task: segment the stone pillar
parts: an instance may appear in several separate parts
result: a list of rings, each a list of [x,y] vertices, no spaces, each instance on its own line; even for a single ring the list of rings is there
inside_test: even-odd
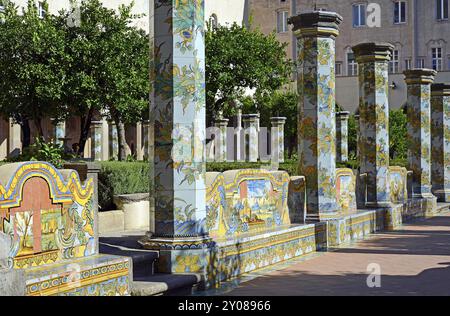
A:
[[[431,89],[431,133],[432,137],[431,146],[432,173],[431,177],[432,181],[432,193],[437,197],[439,202],[450,202],[450,83],[441,83],[439,84],[432,84]]]
[[[337,162],[344,163],[348,161],[348,123],[350,112],[344,111],[336,113],[336,152]]]
[[[109,159],[114,159],[114,160],[118,159],[119,146],[118,141],[118,133],[116,124],[112,121],[108,121],[108,125],[109,155]]]
[[[150,154],[150,122],[149,120],[145,120],[142,125],[143,133],[142,138],[143,136],[143,160],[148,161]]]
[[[359,158],[360,146],[360,116],[361,115],[357,114],[353,117],[355,117],[356,131],[356,156],[358,160]]]
[[[144,160],[143,140],[142,129],[142,124],[143,123],[139,122],[137,123],[136,124],[136,159],[140,161]]]
[[[249,162],[257,162],[258,160],[259,139],[258,130],[258,114],[247,114],[243,116],[244,129],[245,137],[245,160]]]
[[[91,159],[95,160],[96,161],[101,161],[102,159],[102,153],[103,147],[102,149],[103,129],[103,122],[101,121],[92,121],[91,124]]]
[[[333,12],[315,11],[298,15],[290,18],[289,22],[294,25],[293,30],[298,40],[297,80],[299,96],[299,125],[298,131],[299,165],[300,174],[306,176],[307,212],[309,221],[334,218],[338,215],[336,199],[336,150],[335,141],[336,129],[335,106],[335,37],[339,35],[339,28],[342,18],[339,14]]]
[[[56,121],[55,119],[51,119],[52,123],[54,127],[54,133],[53,131],[54,139],[55,143],[62,145],[64,145],[64,140],[66,137],[66,125],[65,121]]]
[[[18,124],[14,123],[14,122],[10,117],[9,122],[9,130],[8,143],[8,147],[9,157],[16,157],[21,153],[22,147],[21,134],[22,134],[21,130],[21,126]]]
[[[407,101],[408,133],[409,146],[408,155],[408,169],[413,171],[412,182],[413,197],[422,198],[433,198],[431,191],[431,85],[437,72],[430,69],[412,69],[404,72],[405,78],[407,85]]]
[[[389,105],[388,93],[389,89],[388,82],[388,66],[392,55],[393,45],[386,43],[363,43],[353,47],[353,51],[357,60],[359,69],[360,123],[359,157],[360,165],[360,173],[365,174],[366,188],[366,201],[365,205],[369,207],[390,207],[389,164]]]
[[[218,130],[216,136],[217,137],[219,138],[217,143],[218,145],[215,151],[215,161],[218,162],[223,162],[227,161],[227,130],[229,119],[220,118],[215,120],[215,126]]]
[[[246,152],[244,151],[246,150],[242,150],[243,144],[246,142],[241,139],[243,139],[242,130],[243,132],[242,123],[242,111],[243,110],[239,109],[236,118],[236,126],[234,136],[234,144],[235,156],[234,158],[237,162],[245,160],[245,158],[243,158],[243,151]]]
[[[272,161],[277,162],[284,162],[284,126],[286,121],[286,117],[271,117],[271,153]]]
[[[150,113],[150,117],[155,129],[154,157],[150,160],[154,174],[155,218],[155,233],[140,241],[144,248],[158,250],[160,255],[157,268],[158,272],[197,273],[205,272],[209,252],[210,242],[206,229],[205,146],[205,63],[204,30],[204,2],[195,0],[176,1],[156,0],[150,6],[151,27],[152,33],[150,38],[153,54],[151,72],[153,88]]]

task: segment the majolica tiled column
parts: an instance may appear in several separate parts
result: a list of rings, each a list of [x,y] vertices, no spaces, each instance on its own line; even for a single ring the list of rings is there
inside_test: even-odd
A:
[[[337,142],[336,146],[337,154],[336,152],[337,158],[337,162],[343,163],[348,161],[348,123],[350,112],[343,111],[345,112],[338,112],[336,118],[336,136]]]
[[[108,121],[108,130],[109,150],[109,158],[112,159],[118,159],[119,148],[118,139],[118,133],[116,124],[112,121]]]
[[[335,37],[339,35],[338,27],[342,20],[341,16],[334,12],[317,11],[294,16],[289,20],[294,26],[293,30],[298,40],[298,63],[299,123],[298,130],[299,166],[300,174],[306,176],[307,206],[307,212],[309,220],[313,220],[333,218],[337,216],[336,189],[336,147],[335,143],[336,129],[335,104]]]
[[[142,133],[143,131],[141,122],[137,122],[136,125],[136,159],[141,161],[144,160],[144,152],[143,137]]]
[[[225,162],[227,159],[227,130],[229,119],[220,118],[215,120],[215,126],[218,130],[216,136],[217,137],[219,138],[217,143],[218,145],[216,149],[215,161],[218,162]]]
[[[432,84],[431,89],[431,130],[432,140],[431,144],[432,186],[432,193],[437,197],[439,202],[450,202],[450,83],[441,83],[439,84]]]
[[[243,116],[244,129],[245,133],[245,160],[251,162],[257,162],[259,157],[258,152],[259,147],[258,126],[258,114],[247,114]]]
[[[286,117],[271,117],[271,156],[273,162],[284,162],[284,128],[286,121]]]
[[[360,158],[360,174],[366,174],[366,206],[371,207],[386,207],[390,205],[389,164],[389,114],[388,91],[388,67],[391,57],[393,49],[393,45],[386,43],[364,43],[353,47],[353,51],[357,60],[359,72],[360,120],[359,124],[360,128],[359,152]]]
[[[190,0],[181,1],[175,0],[155,0],[150,15],[153,25],[149,28],[154,32],[151,37],[153,52],[151,74],[153,89],[150,117],[154,125],[154,154],[151,162],[154,169],[155,233],[141,241],[143,247],[159,250],[160,256],[158,266],[159,272],[170,272],[189,273],[204,272],[207,255],[205,251],[209,246],[206,228],[205,149],[205,57],[204,34],[204,1]]]
[[[103,126],[103,122],[101,121],[92,121],[91,124],[91,159],[95,160],[96,161],[101,161],[102,159],[102,142]]]
[[[429,198],[433,197],[431,190],[431,83],[433,82],[436,71],[428,69],[412,69],[404,72],[407,87],[408,137],[409,142],[408,159],[408,169],[413,171],[412,182],[413,197],[424,198]]]

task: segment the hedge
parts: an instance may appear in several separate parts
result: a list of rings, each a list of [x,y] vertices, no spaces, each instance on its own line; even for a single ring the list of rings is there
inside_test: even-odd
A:
[[[149,192],[149,177],[150,167],[148,162],[125,162],[110,161],[106,162],[101,162],[101,171],[99,174],[99,204],[101,210],[109,210],[114,208],[113,199],[114,195],[141,193]],[[215,162],[208,162],[205,169],[209,172],[223,172],[228,170],[245,169],[258,169],[264,166],[267,166],[271,163],[254,162],[225,162],[221,163]],[[299,175],[298,170],[298,164],[297,160],[288,160],[279,164],[279,170],[283,170],[287,172],[292,176]],[[351,160],[344,164],[337,164],[337,168],[346,168],[357,169],[359,165],[357,160]],[[406,167],[407,163],[405,159],[390,159],[390,166],[399,166]]]
[[[127,194],[142,193],[149,192],[149,174],[150,170],[149,163],[145,162],[127,162],[110,161],[106,162],[101,162],[101,170],[99,174],[99,202],[100,210],[109,210],[114,208],[113,197],[114,195]]]

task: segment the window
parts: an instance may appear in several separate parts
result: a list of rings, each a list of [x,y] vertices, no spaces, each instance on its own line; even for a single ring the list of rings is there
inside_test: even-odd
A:
[[[394,50],[392,56],[391,60],[389,63],[389,73],[398,73],[399,71],[399,52],[398,50]]]
[[[358,27],[365,26],[366,24],[366,8],[365,4],[354,4],[353,7],[353,25],[354,27]]]
[[[436,0],[437,12],[437,19],[440,20],[447,20],[449,15],[449,0]]]
[[[335,75],[338,76],[342,75],[342,63],[340,62],[336,62],[335,67]]]
[[[38,2],[38,14],[40,18],[44,18],[46,14],[45,8],[44,6],[44,2]]]
[[[278,11],[277,14],[277,32],[280,33],[284,33],[288,31],[288,23],[287,23],[289,11]]]
[[[442,48],[432,48],[432,67],[434,70],[441,71],[442,69],[442,61],[443,63],[442,56]]]
[[[416,67],[419,68],[425,68],[425,59],[423,58],[418,58],[416,61]]]
[[[407,70],[411,69],[411,59],[405,59],[405,70]]]
[[[355,59],[353,52],[349,52],[348,54],[347,52],[347,62],[348,66],[347,73],[348,76],[354,76],[358,75],[358,66]]]
[[[404,1],[397,1],[395,2],[394,3],[394,24],[397,24],[406,23],[406,2]]]

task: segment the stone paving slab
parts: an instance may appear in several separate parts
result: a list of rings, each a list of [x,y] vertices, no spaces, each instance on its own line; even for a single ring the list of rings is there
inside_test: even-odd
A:
[[[240,296],[293,295],[450,295],[450,214],[446,213],[433,218],[402,226],[399,230],[377,234],[372,238],[350,246],[344,246],[332,252],[328,252],[304,262],[296,263],[239,285],[225,295]],[[381,288],[368,288],[366,281],[368,277],[367,268],[370,263],[377,263],[381,269]]]

